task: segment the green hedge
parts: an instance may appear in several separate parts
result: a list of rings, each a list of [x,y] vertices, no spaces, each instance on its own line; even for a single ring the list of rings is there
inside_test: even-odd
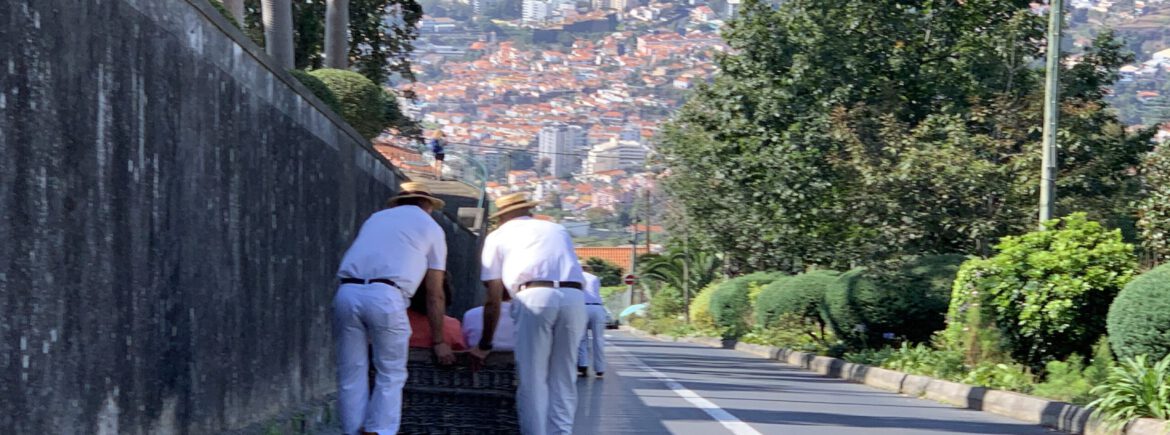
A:
[[[824,296],[828,286],[839,278],[840,272],[825,270],[818,270],[774,281],[766,286],[757,299],[754,311],[756,324],[765,327],[777,326],[777,322],[787,314],[795,315],[803,319],[823,324],[827,315],[824,311]]]
[[[340,113],[363,137],[372,138],[379,134],[392,123],[397,115],[397,103],[379,86],[364,76],[352,71],[333,69],[318,69],[308,73],[322,82],[336,97],[340,107]]]
[[[710,310],[711,302],[711,298],[717,289],[721,282],[715,282],[710,284],[693,297],[690,303],[689,312],[691,322],[697,329],[705,331],[712,331],[716,329],[715,322]]]
[[[945,316],[951,293],[951,284],[965,257],[957,255],[930,255],[911,258],[891,270],[855,269],[843,274],[828,287],[825,294],[825,304],[829,317],[829,322],[835,334],[858,345],[875,342],[887,332],[914,342],[928,341],[932,334],[945,327]]]
[[[1039,370],[1050,360],[1066,360],[1072,354],[1087,355],[1094,341],[1106,332],[1106,319],[1110,304],[1121,288],[1131,280],[1136,264],[1133,246],[1123,242],[1120,231],[1106,229],[1096,222],[1089,221],[1082,212],[1048,223],[1050,229],[1002,239],[996,247],[999,253],[987,260],[973,260],[954,284],[956,295],[949,316],[952,322],[964,322],[964,314],[980,314],[986,324],[995,325],[1013,359]],[[951,324],[947,336],[954,336],[963,328],[970,330],[980,326]],[[976,305],[983,307],[976,312],[969,309]],[[984,317],[994,317],[991,323]]]
[[[1165,264],[1137,277],[1124,287],[1113,302],[1109,310],[1107,320],[1108,336],[1114,350],[1120,358],[1133,357],[1144,354],[1155,360],[1159,360],[1170,354],[1170,264]]]
[[[731,279],[722,283],[716,288],[711,296],[710,305],[710,311],[716,326],[724,331],[725,338],[738,338],[750,330],[752,309],[750,294],[754,285],[767,285],[783,275],[781,274],[760,272]]]
[[[307,72],[300,70],[291,70],[290,73],[296,78],[320,100],[336,113],[341,114],[341,107],[337,97],[323,81]]]

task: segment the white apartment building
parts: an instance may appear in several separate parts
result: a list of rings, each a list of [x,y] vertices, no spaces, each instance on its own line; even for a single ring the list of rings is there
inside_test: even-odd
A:
[[[549,163],[548,172],[558,179],[569,175],[576,169],[581,167],[581,155],[585,148],[586,133],[584,128],[574,125],[568,125],[560,123],[555,123],[543,127],[538,134],[538,161],[547,159]]]
[[[615,169],[634,170],[643,168],[647,159],[648,151],[641,143],[634,141],[611,139],[610,141],[597,145],[590,150],[583,166],[584,174],[591,174]]]
[[[556,2],[548,0],[523,0],[522,5],[522,22],[525,24],[533,24],[542,23],[548,20],[552,12],[556,10]]]

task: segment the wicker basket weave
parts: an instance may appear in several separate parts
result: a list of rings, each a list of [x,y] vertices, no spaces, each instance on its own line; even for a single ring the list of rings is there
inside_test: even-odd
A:
[[[457,354],[458,361],[449,367],[434,363],[432,352],[428,349],[411,349],[407,365],[408,377],[404,389],[401,434],[442,434],[446,435],[465,434],[519,434],[519,427],[515,404],[516,382],[514,358],[512,352],[493,352],[482,367],[473,372],[470,367],[470,355],[465,353]],[[371,383],[375,373],[371,369]]]

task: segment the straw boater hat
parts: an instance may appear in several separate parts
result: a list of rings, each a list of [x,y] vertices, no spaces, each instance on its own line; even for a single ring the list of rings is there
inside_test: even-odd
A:
[[[424,198],[429,200],[435,209],[442,209],[446,202],[432,195],[430,191],[425,184],[418,182],[406,182],[401,185],[399,193],[388,201],[388,206],[392,207],[398,204],[399,201],[410,198]]]
[[[504,214],[517,210],[536,207],[539,203],[534,201],[530,201],[524,192],[510,194],[499,198],[494,201],[497,211],[490,216],[490,218],[496,218]]]

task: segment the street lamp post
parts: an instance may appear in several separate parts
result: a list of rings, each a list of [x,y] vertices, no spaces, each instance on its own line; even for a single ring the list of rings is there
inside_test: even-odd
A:
[[[1046,71],[1042,166],[1039,215],[1040,227],[1044,227],[1045,222],[1053,218],[1056,197],[1057,147],[1056,138],[1059,121],[1059,80],[1061,33],[1063,21],[1063,0],[1049,0],[1049,17]]]

